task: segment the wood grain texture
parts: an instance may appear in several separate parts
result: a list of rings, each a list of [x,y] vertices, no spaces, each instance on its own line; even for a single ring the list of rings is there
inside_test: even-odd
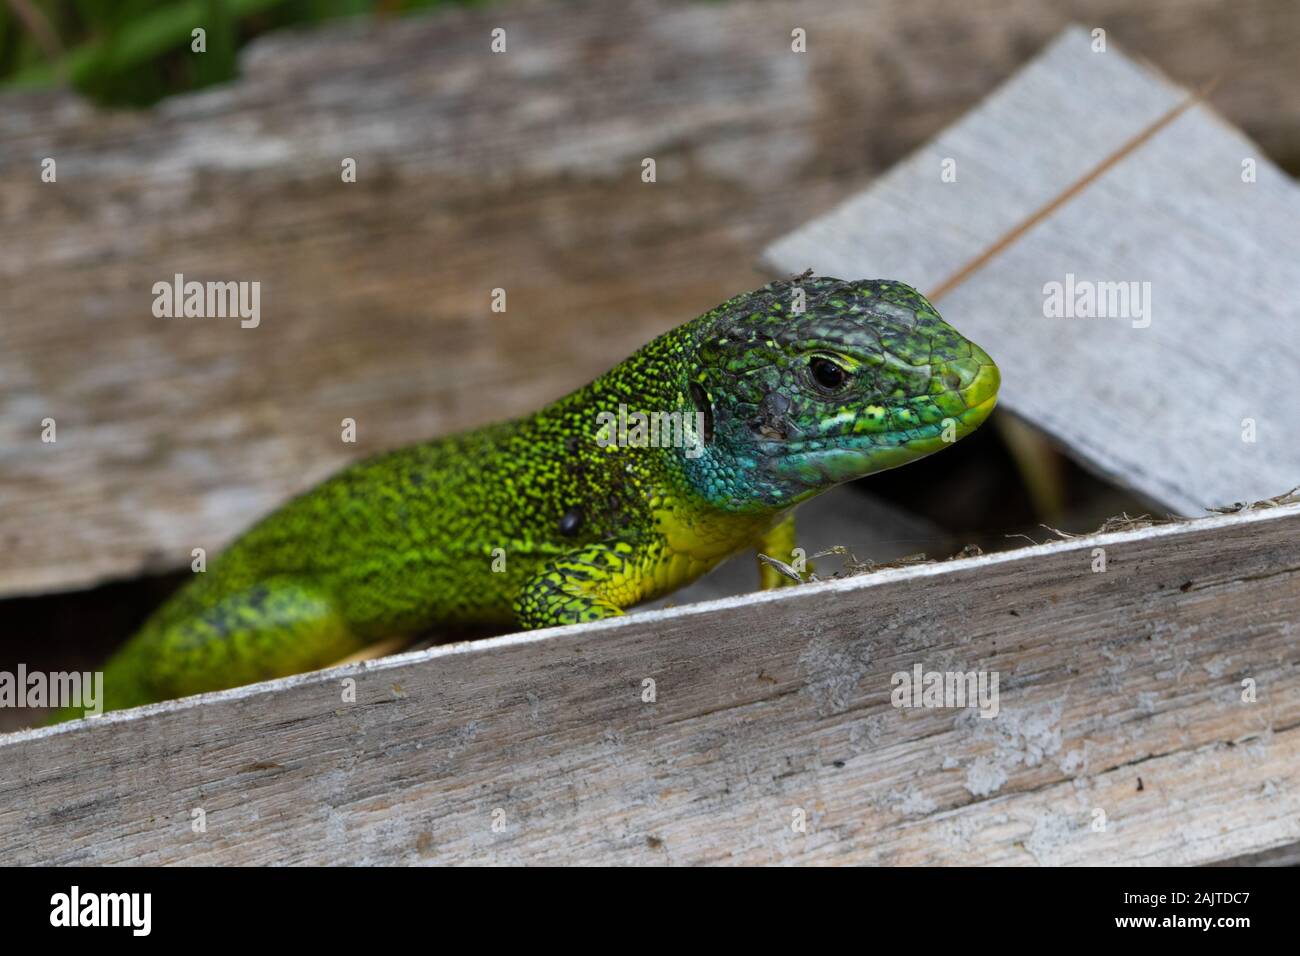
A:
[[[35,593],[186,565],[192,547],[218,548],[258,516],[356,456],[526,412],[597,375],[654,335],[767,278],[754,269],[755,249],[820,213],[958,116],[1073,18],[1108,24],[1114,37],[1188,80],[1230,61],[1233,74],[1214,102],[1268,148],[1300,157],[1300,114],[1292,52],[1300,38],[1300,12],[1290,1],[1086,0],[1077,3],[818,0],[792,4],[532,4],[274,36],[253,46],[234,85],[169,101],[147,114],[97,113],[67,94],[4,95],[0,123],[0,594]],[[262,281],[263,324],[251,331],[221,320],[164,321],[151,317],[152,284],[180,272],[192,279]],[[486,35],[497,24],[509,29],[509,54],[490,56]],[[809,30],[809,54],[790,53],[790,28]],[[492,288],[508,289],[509,312],[488,313]],[[642,157],[658,159],[658,184],[639,182]],[[58,184],[38,181],[42,158],[57,159]],[[359,182],[341,184],[341,158],[358,160]],[[57,445],[38,441],[44,416],[58,421]],[[342,418],[358,421],[358,444],[339,442]]]
[[[1202,106],[1182,115],[942,298],[942,314],[994,355],[1003,371],[1002,405],[1051,434],[1078,459],[1127,488],[1179,514],[1197,514],[1206,508],[1271,497],[1300,484],[1300,424],[1293,399],[1300,372],[1300,233],[1300,188],[1252,143]],[[765,258],[778,270],[810,265],[821,273],[850,276],[873,270],[932,290],[1185,98],[1187,94],[1129,59],[1112,42],[1098,53],[1086,31],[1071,30],[994,95],[860,195],[769,248]],[[1075,286],[1121,285],[1129,299],[1109,299],[1091,315],[1050,314],[1047,303],[1052,282],[1075,304]],[[1243,181],[1243,159],[1255,162],[1255,182]],[[955,182],[941,177],[944,161],[955,162]]]
[[[982,863],[1202,863],[1257,854],[1300,842],[1300,678],[1295,653],[1300,617],[1300,505],[1065,541],[993,555],[411,654],[0,739],[0,858],[9,863]],[[891,675],[919,663],[927,669],[999,672],[1000,714],[988,720],[966,711],[891,707]],[[206,833],[191,832],[194,810],[206,811]],[[346,678],[356,680],[356,703],[341,702]],[[644,679],[656,681],[657,701],[642,701]],[[807,813],[806,833],[791,829],[796,808]],[[1255,682],[1256,702],[1241,700],[1245,679]],[[1093,572],[1098,547],[1106,551],[1106,571]],[[1093,831],[1096,810],[1105,811],[1106,830]]]

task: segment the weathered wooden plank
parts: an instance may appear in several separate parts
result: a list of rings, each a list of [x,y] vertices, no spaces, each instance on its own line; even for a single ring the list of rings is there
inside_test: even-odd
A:
[[[1300,843],[1280,846],[1273,849],[1217,862],[1211,865],[1222,867],[1234,866],[1249,867],[1292,867],[1300,865]]]
[[[763,279],[753,268],[753,250],[818,213],[950,121],[1065,24],[1068,12],[1029,0],[887,0],[865,6],[845,0],[785,4],[540,4],[337,27],[262,40],[248,55],[239,82],[137,114],[99,114],[67,95],[5,95],[0,120],[0,595],[37,592],[184,565],[193,547],[218,548],[260,514],[357,455],[527,411],[596,375],[654,334]],[[1300,156],[1292,51],[1300,38],[1300,11],[1287,0],[1246,0],[1227,15],[1218,0],[1087,0],[1070,9],[1189,79],[1227,61],[1233,73],[1214,101],[1268,146]],[[263,282],[263,323],[255,330],[224,322],[155,320],[150,314],[152,284],[173,275]],[[485,38],[495,25],[509,29],[510,53],[493,58]],[[490,289],[507,288],[509,312],[488,313]],[[792,26],[808,29],[809,53],[790,53]],[[659,183],[639,182],[642,157],[659,160]],[[341,157],[358,159],[358,183],[340,183]],[[358,444],[339,442],[341,418],[357,419]],[[58,160],[58,184],[38,181],[42,158]],[[58,444],[39,443],[43,417],[58,421]]]
[[[992,353],[1003,369],[1002,404],[1055,436],[1074,456],[1133,491],[1180,513],[1274,495],[1295,485],[1300,475],[1300,425],[1291,398],[1300,379],[1300,303],[1292,292],[1300,283],[1300,189],[1249,141],[1204,107],[1191,109],[944,297],[943,313]],[[809,267],[831,275],[882,274],[932,290],[1175,105],[1187,94],[1125,57],[1111,42],[1099,53],[1086,31],[1074,28],[979,107],[860,195],[769,248],[766,258],[778,271]],[[1254,180],[1245,181],[1245,162],[1253,163]]]
[[[1300,842],[1300,680],[1295,653],[1300,607],[1300,505],[1111,534],[603,622],[441,648],[0,739],[0,858],[8,862],[269,863],[481,862],[792,863],[1204,863]],[[990,720],[965,711],[891,707],[892,674],[924,669],[998,672],[1000,713]],[[356,703],[341,702],[343,679],[356,680]],[[206,833],[192,832],[193,812],[206,811]],[[645,679],[656,681],[656,701],[642,701]],[[795,810],[806,812],[806,833],[792,829]],[[1246,679],[1255,683],[1255,703],[1241,699]]]

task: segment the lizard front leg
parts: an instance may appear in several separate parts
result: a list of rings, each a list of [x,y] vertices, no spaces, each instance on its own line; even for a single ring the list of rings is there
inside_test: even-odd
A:
[[[795,522],[794,516],[790,515],[769,530],[761,537],[757,546],[757,552],[788,565],[794,561],[794,552],[796,545]],[[759,560],[758,564],[760,576],[760,585],[763,590],[793,585],[798,583],[774,567]],[[812,570],[806,566],[795,569],[801,571]]]
[[[528,629],[593,621],[622,614],[623,610],[645,597],[650,588],[643,571],[645,552],[636,544],[624,540],[596,543],[576,549],[549,563],[525,582],[514,602],[514,610],[521,626]]]

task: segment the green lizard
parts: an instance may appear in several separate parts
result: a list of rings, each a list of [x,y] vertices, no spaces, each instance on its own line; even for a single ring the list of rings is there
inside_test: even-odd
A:
[[[837,484],[915,460],[974,430],[994,408],[1000,378],[989,355],[945,323],[922,295],[902,283],[804,276],[740,295],[656,339],[594,382],[525,418],[394,451],[354,464],[261,520],[169,599],[105,666],[105,705],[111,710],[324,667],[379,641],[418,634],[438,625],[477,623],[535,628],[601,619],[681,587],[746,547],[789,561],[794,543],[793,507]],[[621,443],[609,423],[623,405],[628,413],[679,413],[703,426],[693,441]],[[763,565],[760,583],[773,588],[787,579]]]

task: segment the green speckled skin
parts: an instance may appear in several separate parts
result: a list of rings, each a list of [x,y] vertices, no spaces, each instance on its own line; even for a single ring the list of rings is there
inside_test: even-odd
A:
[[[387,453],[355,464],[261,520],[168,601],[106,666],[107,707],[118,708],[324,667],[379,640],[415,635],[443,624],[481,623],[535,627],[595,620],[682,586],[741,549],[760,547],[788,561],[793,540],[792,507],[833,485],[932,453],[979,426],[993,406],[1000,379],[989,356],[942,321],[924,297],[903,283],[803,277],[741,295],[655,340],[593,383],[526,418]],[[597,441],[599,412],[615,412],[621,403],[633,412],[707,412],[705,440],[693,458],[684,447],[622,447]],[[784,579],[765,569],[763,586],[776,586]]]

